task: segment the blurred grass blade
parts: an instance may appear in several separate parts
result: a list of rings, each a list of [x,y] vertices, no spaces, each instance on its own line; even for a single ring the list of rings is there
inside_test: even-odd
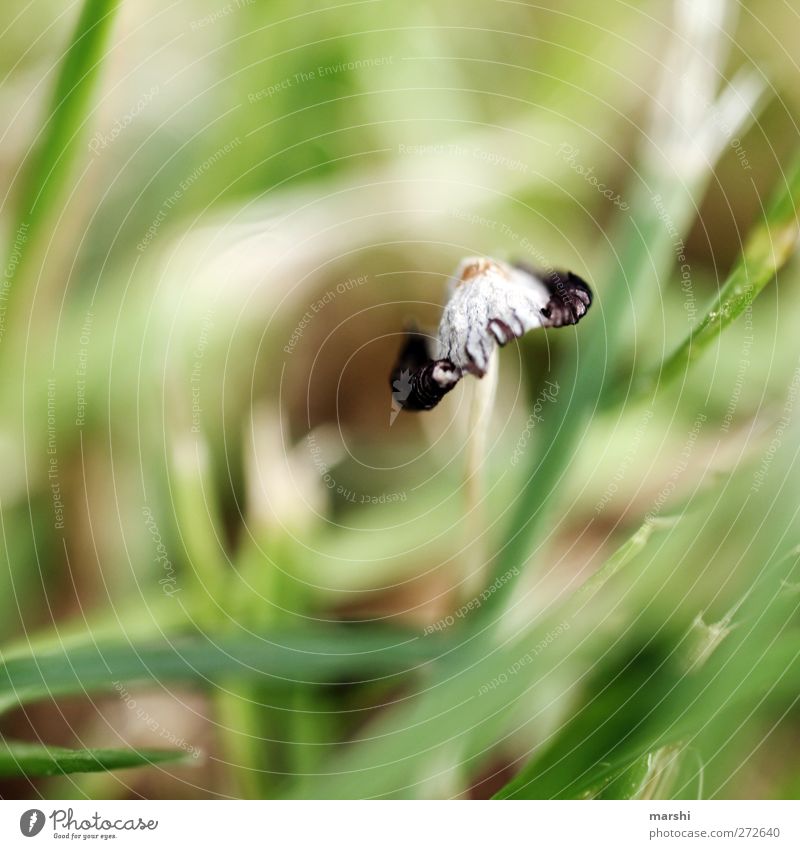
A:
[[[203,435],[182,433],[174,437],[172,473],[172,498],[180,536],[187,558],[193,614],[201,625],[210,630],[225,619],[225,607],[229,599],[225,586],[226,577],[230,575],[230,565],[224,546],[219,511],[211,478],[209,447]]]
[[[789,640],[774,640],[764,649],[756,643],[747,653],[754,665],[752,674],[742,681],[739,665],[732,662],[730,653],[698,677],[677,678],[672,670],[666,673],[663,667],[651,670],[645,678],[631,683],[629,691],[619,687],[619,670],[607,676],[602,694],[591,701],[587,709],[578,712],[542,755],[533,759],[495,798],[514,799],[577,798],[592,792],[651,752],[681,743],[714,723],[724,723],[744,714],[770,697],[796,701],[796,681],[800,671],[800,643],[796,629]]]
[[[412,784],[415,777],[424,773],[430,759],[448,745],[455,746],[465,767],[472,757],[478,762],[506,732],[504,725],[511,707],[523,700],[532,706],[531,692],[547,692],[554,669],[569,663],[587,643],[587,631],[593,643],[607,639],[613,644],[612,620],[604,605],[591,604],[606,583],[643,553],[651,535],[664,531],[670,523],[651,522],[641,528],[613,554],[597,574],[600,580],[587,582],[570,597],[552,606],[519,634],[488,652],[482,639],[466,640],[439,665],[435,684],[426,679],[424,688],[412,699],[380,718],[368,728],[364,739],[338,754],[314,776],[303,779],[292,791],[292,798],[346,798],[410,796],[420,789]],[[618,603],[616,593],[606,595],[611,604]],[[460,722],[454,726],[454,716],[459,715]],[[546,654],[537,647],[547,646]],[[502,687],[493,685],[503,679]]]
[[[0,740],[0,776],[46,776],[73,773],[98,772],[151,765],[157,763],[182,760],[188,756],[182,750],[87,749],[70,749],[9,740]]]
[[[7,299],[13,302],[18,296],[14,292],[30,257],[34,252],[50,214],[57,203],[72,166],[81,132],[87,119],[88,106],[101,65],[108,35],[120,0],[84,0],[82,9],[59,70],[41,138],[34,141],[37,146],[25,169],[20,196],[21,205],[10,241],[13,250],[18,251],[18,262],[8,264],[4,283]]]
[[[648,777],[650,756],[646,756],[635,761],[613,778],[596,794],[595,798],[602,799],[633,799],[638,796]]]
[[[641,648],[631,655],[623,652],[595,673],[583,704],[539,753],[496,796],[507,799],[574,798],[600,790],[626,770],[637,773],[637,761],[667,746],[691,743],[692,738],[706,729],[733,721],[772,698],[791,704],[797,702],[797,681],[800,674],[800,606],[796,598],[781,592],[782,575],[791,574],[793,567],[786,557],[776,557],[739,606],[737,624],[700,667],[690,664],[691,630],[675,645],[648,635]]]
[[[548,605],[537,617],[487,647],[486,634],[471,636],[438,665],[436,679],[426,678],[415,695],[375,718],[353,745],[339,748],[310,775],[299,777],[289,793],[295,798],[428,797],[425,775],[449,773],[443,795],[465,794],[488,769],[518,767],[524,759],[534,758],[523,770],[532,787],[520,791],[540,798],[581,796],[602,789],[636,761],[667,746],[684,743],[693,748],[693,736],[733,720],[769,699],[763,710],[782,709],[796,699],[800,660],[799,597],[785,589],[796,584],[797,560],[794,539],[776,542],[787,526],[775,503],[785,504],[788,513],[796,513],[796,476],[770,482],[782,493],[771,490],[755,503],[750,496],[751,467],[732,478],[722,479],[678,518],[650,523],[617,551],[586,590]],[[741,581],[713,606],[706,595],[684,592],[697,579],[698,563],[706,563],[718,522],[728,528],[730,515],[741,515],[745,504],[750,522],[739,524],[745,539],[735,536],[717,557]],[[716,607],[737,610],[728,634],[702,665],[691,668],[693,625],[699,612],[717,619]],[[745,547],[752,569],[736,559]],[[788,438],[784,452],[795,452]]]
[[[568,720],[544,751],[534,757],[510,783],[497,794],[497,798],[575,798],[598,789],[626,769],[636,770],[636,763],[660,745],[666,730],[674,720],[676,705],[683,707],[672,694],[679,692],[682,671],[676,662],[665,662],[657,650],[641,650],[633,656],[623,656],[594,673],[584,705]]]
[[[656,518],[646,520],[635,533],[618,548],[609,558],[576,592],[574,597],[575,601],[587,602],[616,574],[635,558],[646,546],[655,528],[669,528],[675,523],[676,519],[666,517],[661,519]]]
[[[708,39],[721,40],[724,31],[708,22],[698,28],[690,5],[678,4],[679,24],[687,33],[676,33],[674,66],[667,71],[662,88],[664,101],[653,104],[654,126],[640,153],[642,176],[630,190],[631,210],[610,239],[615,247],[608,284],[597,291],[604,315],[613,317],[615,331],[609,334],[607,321],[589,318],[576,335],[576,343],[561,359],[553,379],[565,387],[561,394],[569,403],[559,403],[541,425],[539,444],[546,448],[543,455],[532,452],[532,465],[513,508],[511,523],[495,562],[490,582],[516,566],[517,570],[529,560],[561,479],[565,474],[586,419],[600,406],[606,394],[617,389],[617,382],[599,380],[598,368],[603,367],[605,374],[613,374],[624,348],[634,302],[638,313],[642,311],[642,301],[654,297],[675,261],[674,240],[685,237],[729,133],[740,134],[754,118],[764,88],[736,80],[706,109],[697,109],[698,90],[703,88],[697,75],[688,78],[683,72],[683,54],[708,53]],[[475,616],[476,627],[496,617],[496,611],[506,603],[520,578],[506,581]],[[716,109],[720,101],[725,103],[726,127],[707,121],[706,111]],[[706,61],[701,72],[716,79],[716,70]]]
[[[334,684],[343,679],[351,680],[360,676],[389,678],[413,671],[440,655],[443,641],[431,638],[382,630],[331,628],[281,634],[228,636],[215,640],[210,636],[200,635],[138,645],[130,644],[93,645],[5,660],[0,667],[0,712],[37,699],[110,690],[119,682],[131,683],[149,681],[188,681],[207,686],[220,686],[225,680],[254,681],[269,686],[282,687],[305,683]]]
[[[687,370],[702,354],[711,342],[752,304],[764,288],[796,251],[800,240],[800,225],[798,221],[800,206],[800,157],[798,157],[767,209],[764,221],[751,230],[739,260],[703,318],[682,343],[657,369],[639,379],[632,392],[633,396],[650,396],[662,386]],[[608,398],[611,404],[620,400],[619,395]]]
[[[670,797],[671,788],[675,786],[682,761],[685,761],[685,748],[678,744],[664,747],[634,760],[599,790],[591,794],[591,798],[602,799],[665,799]]]

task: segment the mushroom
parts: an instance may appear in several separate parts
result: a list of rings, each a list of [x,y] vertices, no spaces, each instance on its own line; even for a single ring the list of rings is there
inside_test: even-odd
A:
[[[496,345],[502,346],[537,327],[558,327],[575,324],[586,314],[592,302],[592,293],[587,283],[574,273],[555,271],[543,272],[523,263],[511,264],[487,258],[472,257],[462,261],[450,283],[448,300],[444,307],[438,331],[438,342],[434,351],[429,338],[415,330],[409,332],[391,375],[393,409],[415,411],[433,409],[467,372],[481,379],[485,375]]]

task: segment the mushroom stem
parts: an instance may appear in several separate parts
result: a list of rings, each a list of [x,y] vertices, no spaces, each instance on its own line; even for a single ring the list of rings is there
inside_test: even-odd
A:
[[[482,589],[489,559],[488,542],[488,525],[484,495],[485,488],[487,443],[498,379],[498,355],[495,350],[489,356],[486,371],[482,378],[473,382],[474,386],[470,407],[466,452],[465,484],[466,492],[467,538],[465,542],[465,570],[458,594],[468,602]]]

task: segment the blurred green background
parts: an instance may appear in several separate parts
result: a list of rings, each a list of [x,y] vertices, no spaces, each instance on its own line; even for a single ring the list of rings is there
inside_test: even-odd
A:
[[[0,297],[0,660],[0,792],[5,798],[474,797],[796,798],[800,643],[798,555],[800,362],[795,159],[800,148],[796,4],[699,2],[357,2],[326,6],[257,0],[181,0],[175,3],[37,0],[0,9],[4,282]],[[597,299],[578,327],[531,335],[500,354],[500,386],[476,479],[465,478],[473,379],[465,380],[433,413],[392,418],[388,376],[408,320],[434,329],[453,267],[471,254],[570,268],[591,282]],[[538,418],[530,418],[547,380],[560,388]]]

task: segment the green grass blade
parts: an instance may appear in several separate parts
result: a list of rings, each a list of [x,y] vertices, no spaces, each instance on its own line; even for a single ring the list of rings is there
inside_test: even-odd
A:
[[[655,528],[670,528],[676,520],[667,517],[660,519],[647,519],[634,534],[620,546],[598,570],[575,592],[575,601],[588,602],[603,586],[610,579],[633,560],[646,546]]]
[[[757,668],[743,682],[738,672],[740,666],[729,663],[729,670],[724,668],[729,656],[695,678],[678,679],[671,675],[663,676],[653,674],[631,695],[610,686],[606,691],[608,698],[595,700],[590,711],[577,715],[544,755],[530,763],[495,796],[504,799],[577,798],[593,790],[657,749],[689,739],[710,724],[725,722],[748,711],[768,698],[796,699],[796,681],[800,671],[800,641],[795,630],[791,640],[775,641],[762,653],[748,652],[755,664],[763,664],[766,670]]]
[[[797,558],[795,549],[789,557],[776,557],[738,608],[737,620],[726,638],[700,668],[690,663],[691,631],[673,645],[659,642],[650,634],[635,657],[621,655],[596,674],[583,708],[577,710],[543,752],[537,754],[496,797],[507,799],[575,798],[595,791],[627,769],[636,772],[636,762],[664,746],[689,742],[699,733],[738,718],[773,698],[790,704],[797,701],[797,681],[800,674],[800,607],[796,596],[780,591]]]
[[[40,141],[25,170],[20,195],[21,203],[10,242],[18,253],[17,261],[8,264],[4,283],[6,300],[15,301],[14,290],[43,233],[43,228],[59,199],[73,163],[93,90],[101,66],[108,35],[120,0],[85,0],[58,74]]]
[[[800,157],[783,180],[765,214],[764,220],[752,229],[747,239],[741,256],[716,298],[702,319],[677,349],[655,370],[636,381],[632,394],[634,398],[649,396],[687,370],[728,325],[742,315],[795,252],[800,241],[800,224],[797,217],[800,206]],[[608,398],[609,406],[620,400],[619,394]]]
[[[201,635],[141,644],[92,645],[6,659],[0,666],[0,712],[37,699],[110,690],[119,682],[186,681],[208,686],[224,686],[224,680],[251,681],[275,687],[303,684],[333,684],[343,679],[399,676],[414,671],[439,656],[445,644],[440,640],[403,633],[364,629],[331,628],[262,635],[226,636],[216,640],[212,636]]]
[[[636,798],[647,779],[649,763],[649,757],[644,757],[635,761],[611,780],[597,793],[596,798],[603,799],[631,799]]]
[[[614,553],[596,575],[562,603],[553,605],[515,640],[489,651],[480,639],[467,640],[438,666],[440,674],[434,683],[428,680],[416,697],[379,720],[368,731],[367,738],[333,757],[333,762],[318,770],[316,775],[301,779],[291,792],[293,798],[361,798],[365,796],[413,796],[418,789],[412,783],[412,777],[425,771],[425,764],[430,757],[438,764],[443,755],[434,754],[453,744],[459,759],[470,760],[464,753],[465,739],[470,737],[477,760],[503,735],[503,722],[509,708],[531,690],[547,689],[552,672],[587,641],[580,633],[590,631],[594,642],[610,620],[603,605],[595,607],[590,603],[601,594],[604,586],[643,553],[652,534],[670,527],[667,521],[646,523]],[[537,656],[499,687],[485,685],[501,678],[524,657]],[[539,657],[539,647],[549,646]],[[549,639],[558,634],[552,646]],[[459,733],[458,727],[470,729]],[[454,725],[456,714],[461,721]]]
[[[543,457],[534,454],[530,471],[520,490],[503,546],[496,557],[489,582],[515,568],[525,564],[535,547],[542,524],[553,508],[552,502],[587,419],[602,406],[607,395],[618,390],[601,380],[602,374],[614,374],[625,343],[624,329],[636,292],[641,293],[650,282],[655,288],[674,262],[676,233],[685,236],[694,217],[716,161],[724,146],[709,152],[703,168],[690,168],[680,179],[680,166],[676,166],[677,174],[663,168],[646,170],[642,179],[630,193],[632,199],[630,215],[612,236],[612,244],[619,245],[608,284],[600,290],[603,314],[614,317],[615,333],[608,333],[608,324],[590,315],[578,330],[576,341],[557,367],[554,379],[564,388],[559,394],[568,403],[558,403],[541,425],[539,444],[546,447]],[[511,595],[519,576],[505,582],[472,620],[477,628],[495,617]],[[733,119],[736,133],[753,115],[748,111]]]
[[[639,759],[752,710],[764,698],[763,715],[781,711],[796,698],[800,659],[800,620],[798,616],[796,534],[790,532],[797,509],[798,477],[792,473],[795,444],[787,438],[774,465],[788,470],[785,478],[768,478],[760,498],[751,498],[752,466],[742,467],[733,477],[719,478],[676,517],[659,518],[644,525],[573,596],[553,601],[531,620],[500,641],[474,634],[438,665],[436,678],[426,677],[416,694],[376,718],[352,746],[332,748],[328,759],[309,775],[299,776],[289,792],[293,798],[430,797],[462,794],[490,769],[518,767],[531,756],[536,760],[523,769],[535,782],[529,792],[541,798],[576,796],[597,792]],[[702,664],[692,663],[698,616],[717,622],[730,610],[737,611],[725,637]],[[725,546],[713,553],[717,528],[730,529],[730,516],[748,515],[728,532]],[[432,790],[425,776],[445,776]]]
[[[22,776],[35,777],[74,773],[99,772],[125,768],[139,767],[185,759],[187,753],[178,750],[90,749],[70,749],[9,740],[0,740],[0,776]]]

